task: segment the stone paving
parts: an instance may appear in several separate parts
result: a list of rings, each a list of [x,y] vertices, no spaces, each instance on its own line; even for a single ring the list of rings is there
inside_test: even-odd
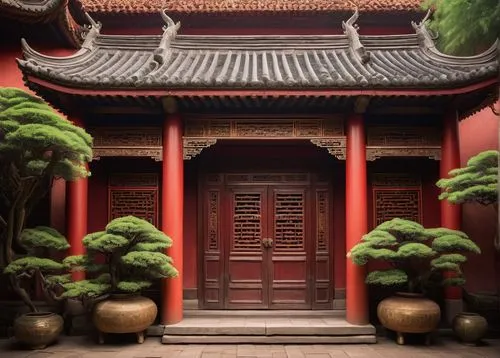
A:
[[[88,338],[84,337],[62,337],[59,343],[42,350],[21,350],[10,340],[0,340],[0,357],[5,358],[168,358],[314,358],[449,358],[500,358],[500,340],[486,340],[482,346],[476,347],[469,347],[460,344],[451,339],[445,338],[440,339],[432,346],[412,345],[399,346],[392,341],[381,337],[377,344],[334,345],[187,345],[161,345],[159,337],[149,337],[143,345],[133,343],[133,337],[114,339],[103,345],[98,345]]]

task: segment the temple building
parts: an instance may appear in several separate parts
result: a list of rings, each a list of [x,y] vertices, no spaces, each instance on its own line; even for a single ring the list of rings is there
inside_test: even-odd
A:
[[[50,198],[50,223],[66,232],[73,254],[83,253],[82,236],[101,229],[113,218],[131,214],[147,219],[169,235],[175,243],[169,251],[181,275],[150,292],[159,301],[162,325],[180,322],[187,305],[202,310],[344,310],[348,323],[363,325],[369,322],[368,289],[364,282],[364,271],[346,259],[346,251],[373,227],[396,216],[417,221],[428,227],[461,228],[461,208],[439,201],[436,181],[461,164],[459,123],[495,102],[499,83],[497,44],[470,58],[443,54],[435,46],[435,36],[425,27],[426,15],[418,9],[419,1],[353,1],[358,7],[334,1],[234,1],[192,0],[188,1],[50,0],[41,3],[0,1],[0,8],[9,18],[0,29],[15,33],[15,41],[6,41],[0,62],[8,72],[1,85],[26,86],[94,136],[94,159],[90,164],[91,178],[70,183],[56,182]],[[446,289],[446,308],[452,311],[461,301],[460,290]],[[52,43],[46,39],[55,33]]]

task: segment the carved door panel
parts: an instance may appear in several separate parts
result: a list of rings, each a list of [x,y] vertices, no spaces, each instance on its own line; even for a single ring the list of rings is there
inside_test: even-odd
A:
[[[225,272],[227,289],[226,300],[226,308],[250,309],[261,309],[268,308],[268,292],[266,254],[262,247],[262,240],[268,231],[267,222],[267,189],[264,185],[260,187],[228,187],[229,198],[228,202],[229,206],[228,211],[230,222],[228,229],[229,239],[226,246],[227,258],[227,263]]]
[[[311,308],[310,291],[310,268],[308,255],[310,246],[307,220],[308,194],[307,187],[288,187],[270,186],[269,191],[269,236],[273,242],[265,245],[268,255],[269,297],[270,309],[304,309]]]

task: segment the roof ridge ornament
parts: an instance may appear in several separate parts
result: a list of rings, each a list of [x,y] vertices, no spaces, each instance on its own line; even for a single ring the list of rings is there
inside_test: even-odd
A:
[[[170,48],[170,43],[174,40],[181,25],[180,21],[176,23],[166,14],[166,8],[160,14],[166,25],[162,27],[163,31],[162,38],[158,47],[154,52],[154,56],[153,58],[159,65],[163,64],[167,52]]]
[[[102,23],[98,21],[97,22],[90,16],[88,12],[84,12],[85,16],[90,23],[90,25],[86,24],[83,25],[83,27],[86,31],[82,32],[81,36],[84,40],[84,41],[81,47],[85,49],[92,50],[94,42],[94,41],[100,33],[100,31],[102,27]]]
[[[424,17],[418,24],[412,20],[411,24],[415,31],[417,35],[418,41],[420,46],[429,49],[435,49],[435,44],[434,40],[438,37],[437,34],[432,34],[425,24],[430,17],[432,13],[432,9],[429,9]]]
[[[347,37],[349,41],[349,45],[353,55],[363,64],[367,64],[370,60],[370,54],[365,48],[363,44],[361,43],[358,32],[359,26],[355,23],[359,17],[359,12],[357,6],[354,13],[347,21],[342,21],[342,26],[344,33]]]

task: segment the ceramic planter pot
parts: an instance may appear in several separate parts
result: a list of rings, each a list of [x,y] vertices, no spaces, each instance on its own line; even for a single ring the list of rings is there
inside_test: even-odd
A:
[[[488,324],[485,318],[475,313],[463,312],[456,315],[453,320],[452,324],[452,328],[454,332],[463,343],[469,345],[477,345],[480,341],[486,334],[488,329]]]
[[[384,327],[397,333],[397,344],[404,344],[404,333],[414,333],[427,334],[425,342],[430,343],[431,334],[437,327],[440,321],[441,314],[439,305],[433,301],[426,298],[419,294],[407,293],[397,293],[396,295],[385,299],[380,302],[377,308],[377,314],[380,321]]]
[[[143,343],[145,338],[145,333],[147,329],[155,320],[158,312],[156,304],[150,299],[139,295],[119,294],[115,294],[108,299],[97,303],[94,309],[92,317],[93,322],[99,333],[99,343],[104,343],[104,333],[136,333],[138,343]]]
[[[51,312],[35,312],[24,314],[14,321],[14,337],[21,343],[32,349],[43,349],[48,345],[57,340],[63,328],[64,323],[61,316]]]

